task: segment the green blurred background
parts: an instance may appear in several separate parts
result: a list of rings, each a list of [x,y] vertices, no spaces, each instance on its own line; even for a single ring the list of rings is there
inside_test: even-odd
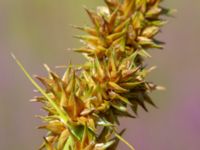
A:
[[[44,113],[42,112],[39,104],[31,103],[27,100],[34,96],[33,87],[10,56],[10,52],[13,52],[22,62],[27,69],[31,74],[46,75],[45,70],[41,64],[46,63],[53,68],[57,65],[67,64],[70,60],[75,64],[81,63],[85,61],[83,57],[79,54],[68,51],[68,48],[80,47],[79,41],[71,37],[79,32],[71,28],[69,24],[83,25],[88,24],[89,20],[86,15],[82,6],[86,5],[94,10],[97,5],[103,5],[103,0],[28,0],[0,0],[0,150],[36,150],[39,146],[46,132],[36,129],[42,122],[33,115]],[[200,45],[200,1],[198,0],[165,0],[164,5],[171,8],[176,8],[178,11],[175,18],[170,18],[169,24],[163,28],[162,32],[158,37],[167,43],[165,47],[164,51],[156,50],[152,50],[153,57],[148,61],[150,66],[156,65],[159,67],[149,76],[149,80],[165,86],[167,90],[163,92],[156,92],[152,94],[154,100],[160,109],[149,107],[150,111],[148,114],[141,110],[137,119],[122,119],[122,123],[121,128],[127,128],[125,138],[136,147],[136,150],[199,150],[200,148],[200,86]],[[129,150],[125,145],[121,143],[119,149],[124,150]],[[61,73],[63,69],[54,69]]]

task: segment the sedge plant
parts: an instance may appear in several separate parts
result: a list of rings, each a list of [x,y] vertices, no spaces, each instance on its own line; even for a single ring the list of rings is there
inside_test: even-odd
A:
[[[38,128],[49,130],[47,134],[44,138],[44,142],[40,148],[40,150],[44,149],[49,150],[116,150],[119,142],[120,141],[124,142],[131,150],[135,148],[122,137],[125,130],[119,131],[118,127],[120,123],[119,117],[128,117],[135,118],[140,107],[147,111],[146,103],[156,107],[156,106],[148,94],[155,90],[162,90],[163,87],[156,85],[151,82],[146,81],[146,76],[156,67],[147,68],[143,61],[150,56],[149,49],[162,49],[163,42],[159,41],[155,37],[160,31],[162,26],[166,24],[166,20],[161,16],[166,16],[171,14],[172,10],[162,7],[160,4],[163,0],[104,0],[106,5],[97,8],[97,12],[86,8],[85,9],[93,25],[84,27],[74,26],[76,28],[87,33],[84,35],[74,36],[82,41],[83,46],[73,50],[82,53],[88,61],[83,64],[76,66],[70,63],[62,77],[54,72],[46,65],[44,65],[48,73],[48,77],[35,76],[44,86],[44,88],[40,87],[28,73],[19,61],[13,56],[17,63],[36,88],[42,95],[34,98],[34,100],[43,104],[43,109],[47,112],[47,116],[40,116],[45,123]]]

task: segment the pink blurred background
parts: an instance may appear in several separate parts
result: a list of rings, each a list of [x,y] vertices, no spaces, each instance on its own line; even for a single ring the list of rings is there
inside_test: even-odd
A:
[[[46,63],[53,68],[57,65],[65,64],[71,60],[75,64],[81,63],[85,61],[81,55],[67,51],[68,48],[80,47],[80,43],[71,36],[80,32],[71,28],[69,24],[74,24],[78,25],[89,24],[89,20],[81,5],[86,5],[90,8],[94,8],[98,5],[103,5],[103,0],[61,0],[57,1],[51,0],[34,0],[30,1],[24,0],[0,0],[0,150],[36,150],[39,146],[45,133],[44,131],[36,129],[42,122],[33,115],[44,113],[40,109],[40,105],[27,101],[34,96],[33,87],[10,56],[11,51],[19,58],[31,74],[47,75],[41,64]],[[152,50],[152,58],[148,61],[150,65],[156,65],[159,67],[149,77],[150,80],[167,87],[167,90],[163,92],[154,92],[152,95],[156,104],[159,106],[159,110],[149,107],[150,112],[146,113],[141,109],[137,119],[122,119],[122,127],[127,128],[125,135],[126,139],[135,146],[136,150],[200,150],[200,55],[200,0],[194,0],[190,1],[186,0],[165,0],[164,5],[171,8],[176,8],[178,11],[175,18],[170,18],[169,24],[163,28],[162,32],[158,37],[167,43],[163,51],[157,50]],[[128,150],[128,148],[121,142],[119,149]],[[59,72],[63,70],[54,69]]]

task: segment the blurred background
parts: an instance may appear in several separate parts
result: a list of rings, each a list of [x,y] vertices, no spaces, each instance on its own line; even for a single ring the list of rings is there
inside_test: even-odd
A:
[[[103,5],[102,0],[36,0],[29,1],[25,0],[0,0],[0,150],[36,150],[42,142],[45,132],[36,128],[43,122],[33,116],[35,115],[42,114],[39,104],[28,102],[34,95],[33,90],[34,88],[10,56],[10,52],[13,52],[22,62],[30,74],[46,75],[46,71],[41,64],[46,63],[57,72],[63,72],[63,69],[54,69],[54,66],[66,64],[71,60],[75,65],[85,61],[83,57],[79,54],[67,51],[68,48],[80,47],[79,41],[71,37],[79,32],[71,28],[69,24],[81,25],[90,23],[82,6],[86,5],[94,10],[97,5]],[[171,8],[176,8],[178,11],[175,18],[170,18],[169,24],[164,27],[158,38],[167,43],[164,50],[154,50],[150,53],[154,56],[149,61],[149,66],[156,65],[159,67],[149,76],[149,80],[165,86],[167,90],[163,92],[154,92],[152,96],[159,109],[149,107],[150,111],[148,114],[141,110],[137,119],[122,119],[122,128],[127,128],[125,135],[126,139],[135,146],[136,150],[199,150],[200,144],[200,51],[200,17],[200,0],[165,0],[164,5]],[[119,148],[121,150],[129,150],[122,142]]]

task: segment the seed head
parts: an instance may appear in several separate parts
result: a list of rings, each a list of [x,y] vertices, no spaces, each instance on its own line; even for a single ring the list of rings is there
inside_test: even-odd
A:
[[[149,96],[149,92],[163,88],[150,82],[146,81],[146,77],[153,68],[147,69],[144,63],[144,59],[151,56],[148,50],[156,48],[162,48],[162,42],[160,42],[154,37],[160,32],[161,28],[166,22],[161,16],[172,14],[170,10],[160,6],[161,0],[104,0],[107,6],[97,7],[97,11],[93,11],[86,8],[85,9],[92,23],[92,27],[84,26],[86,27],[72,26],[87,33],[86,35],[80,35],[74,36],[84,42],[83,46],[74,50],[83,54],[86,58],[87,62],[77,67],[70,64],[62,77],[53,72],[46,64],[45,67],[48,73],[48,77],[35,77],[45,86],[44,90],[30,77],[18,60],[17,62],[27,76],[40,92],[42,96],[36,97],[35,101],[43,103],[43,109],[47,111],[47,116],[40,117],[47,123],[39,128],[48,130],[48,135],[44,138],[44,142],[40,149],[55,150],[115,150],[119,141],[120,140],[129,146],[130,149],[135,150],[129,143],[122,138],[124,130],[118,133],[117,128],[120,117],[130,117],[134,118],[137,115],[139,106],[148,112],[146,104],[156,106]]]

